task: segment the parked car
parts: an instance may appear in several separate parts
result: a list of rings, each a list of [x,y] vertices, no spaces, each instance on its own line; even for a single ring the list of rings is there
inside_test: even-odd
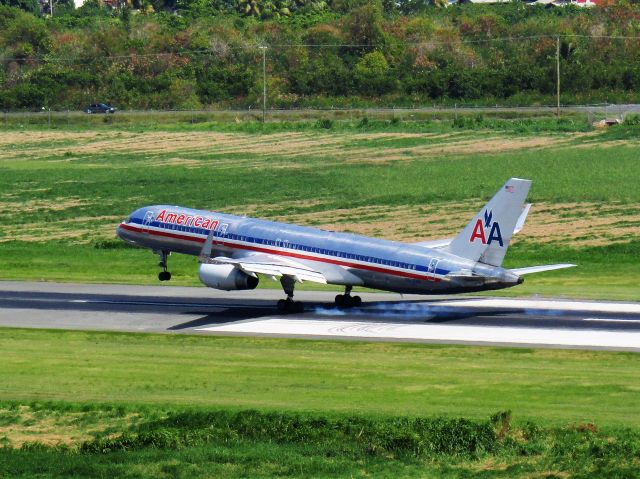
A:
[[[101,103],[93,103],[86,108],[85,111],[87,114],[98,113],[103,113],[107,114],[108,113],[113,114],[117,109],[109,104]]]

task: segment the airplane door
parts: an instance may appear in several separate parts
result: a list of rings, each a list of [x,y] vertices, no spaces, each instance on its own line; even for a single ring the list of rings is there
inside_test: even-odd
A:
[[[154,212],[150,210],[145,213],[145,215],[143,219],[142,228],[143,232],[148,233],[148,229],[150,224],[153,222],[154,216]]]
[[[439,261],[440,260],[433,258],[435,259],[431,259],[431,260],[428,267],[428,272],[432,274],[434,274],[435,273],[437,269],[437,265]]]
[[[224,241],[224,240],[227,236],[227,230],[229,225],[226,223],[222,223],[218,228],[218,235],[214,237],[214,243],[218,245],[222,245]]]

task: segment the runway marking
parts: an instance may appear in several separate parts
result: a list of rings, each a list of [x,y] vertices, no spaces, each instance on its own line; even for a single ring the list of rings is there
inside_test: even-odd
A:
[[[541,300],[519,299],[489,298],[481,298],[479,299],[457,300],[448,300],[435,302],[431,304],[442,306],[457,306],[485,308],[514,308],[540,310],[551,310],[589,312],[616,313],[636,313],[640,314],[640,303],[614,303],[587,301]]]
[[[65,300],[59,302],[64,302],[90,304],[102,304],[125,305],[156,306],[187,307],[193,307],[204,308],[208,307],[223,308],[239,308],[262,309],[275,309],[271,306],[258,305],[226,304],[204,303],[178,303],[164,302],[142,301],[127,301],[105,300],[93,300],[78,299],[74,300]],[[51,301],[45,299],[41,301]]]
[[[282,335],[296,336],[341,337],[411,340],[457,341],[464,342],[545,345],[584,347],[640,348],[640,332],[587,330],[471,326],[459,326],[424,324],[380,323],[327,320],[308,320],[276,318],[214,326],[196,329],[200,331]]]
[[[605,322],[626,323],[640,323],[640,319],[629,319],[609,318],[584,318],[584,321],[601,322]]]

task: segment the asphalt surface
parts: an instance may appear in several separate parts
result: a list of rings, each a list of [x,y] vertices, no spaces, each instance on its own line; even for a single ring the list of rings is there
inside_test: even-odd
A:
[[[360,108],[342,109],[338,108],[320,109],[307,108],[295,109],[267,109],[266,114],[272,118],[285,118],[291,116],[298,116],[302,113],[316,115],[325,115],[333,112],[350,111],[362,114],[386,114],[437,113],[447,112],[454,113],[542,113],[556,113],[556,105],[540,106],[523,106],[519,107],[503,106],[447,106],[433,104],[435,105],[409,108],[396,107],[378,108]],[[565,113],[569,112],[604,115],[608,118],[612,118],[640,112],[640,104],[599,104],[595,105],[561,105],[561,111]],[[123,115],[151,117],[168,114],[187,117],[204,114],[209,115],[224,114],[245,115],[258,114],[262,111],[259,106],[258,109],[218,110],[187,110],[183,111],[159,110],[120,110],[115,114]],[[50,117],[54,119],[63,119],[71,117],[84,117],[88,115],[82,110],[66,111],[47,111],[32,112],[5,112],[0,115],[5,118],[27,118]]]
[[[237,292],[224,292],[207,288],[22,282],[0,282],[0,327],[40,328],[218,335],[239,335],[424,342],[437,343],[457,343],[623,350],[640,351],[640,303],[545,301],[522,299],[401,296],[394,294],[361,294],[364,303],[360,308],[344,311],[333,307],[334,292],[296,292],[296,299],[305,302],[305,311],[300,314],[282,315],[277,312],[275,302],[284,296],[280,290],[261,290]]]

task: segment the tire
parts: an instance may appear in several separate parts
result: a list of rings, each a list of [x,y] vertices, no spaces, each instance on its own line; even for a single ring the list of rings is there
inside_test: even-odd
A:
[[[357,307],[361,306],[362,302],[362,301],[361,297],[357,296],[354,296],[352,299],[352,305],[356,307]]]

